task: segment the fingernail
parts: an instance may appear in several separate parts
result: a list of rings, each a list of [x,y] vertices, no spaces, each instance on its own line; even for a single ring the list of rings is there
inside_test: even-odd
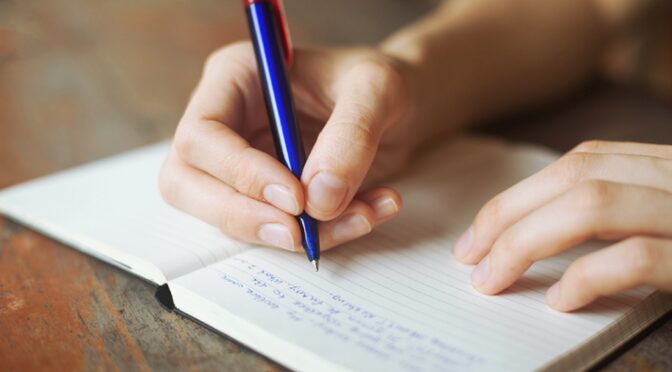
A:
[[[337,242],[343,242],[355,239],[368,233],[372,230],[372,227],[368,220],[361,215],[357,214],[346,216],[344,216],[341,220],[336,223],[332,232],[332,238]]]
[[[293,251],[294,249],[294,244],[293,239],[288,229],[282,224],[271,223],[269,224],[265,224],[261,226],[258,232],[258,237],[263,241],[273,246]]]
[[[310,207],[321,213],[328,214],[332,213],[338,209],[346,195],[347,191],[347,184],[337,177],[327,172],[323,171],[315,175],[308,186],[307,191],[307,199]]]
[[[555,308],[558,304],[560,300],[560,286],[559,282],[557,282],[551,286],[548,290],[546,294],[546,301],[549,306]]]
[[[287,188],[281,185],[277,184],[271,184],[266,186],[263,190],[263,196],[265,200],[274,206],[286,212],[294,215],[299,213],[299,206],[297,200]]]
[[[463,258],[469,255],[473,242],[473,228],[469,227],[460,237],[457,242],[454,249],[454,255],[459,258]]]
[[[375,200],[374,200],[371,206],[373,208],[376,221],[382,220],[397,214],[399,211],[399,207],[394,199],[389,197],[381,197]]]
[[[489,256],[486,256],[477,266],[474,270],[471,277],[473,285],[477,287],[481,287],[487,281],[489,274]]]

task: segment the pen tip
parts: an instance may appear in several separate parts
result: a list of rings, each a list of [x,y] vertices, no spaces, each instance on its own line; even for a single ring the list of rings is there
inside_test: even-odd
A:
[[[319,260],[315,260],[311,261],[314,267],[315,267],[315,271],[318,272],[319,270]]]

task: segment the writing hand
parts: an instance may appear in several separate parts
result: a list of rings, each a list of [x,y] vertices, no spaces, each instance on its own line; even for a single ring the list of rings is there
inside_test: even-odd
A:
[[[311,149],[301,180],[297,180],[276,158],[251,43],[238,43],[215,52],[206,63],[202,77],[178,126],[170,152],[162,169],[159,183],[162,195],[167,202],[219,228],[232,238],[299,251],[301,242],[299,227],[294,217],[304,210],[321,221],[320,234],[322,248],[326,249],[367,234],[375,226],[397,215],[401,206],[400,196],[393,189],[378,187],[359,192],[365,177],[371,180],[388,175],[402,166],[410,150],[397,126],[406,110],[405,88],[400,72],[392,66],[392,62],[373,49],[320,50],[297,50],[290,73],[298,117],[307,150]]]
[[[616,241],[613,245],[581,257],[571,264],[560,280],[547,291],[546,298],[548,304],[557,310],[570,311],[583,306],[600,297],[643,284],[651,285],[664,290],[672,290],[672,146],[592,141],[580,145],[553,164],[495,197],[480,210],[472,226],[456,244],[454,255],[462,262],[478,265],[472,274],[472,282],[476,289],[486,294],[496,294],[513,284],[534,262],[559,253],[587,240],[600,239]]]

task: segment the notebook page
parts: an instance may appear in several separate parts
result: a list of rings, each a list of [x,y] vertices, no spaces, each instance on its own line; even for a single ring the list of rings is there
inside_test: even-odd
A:
[[[536,149],[504,146],[493,141],[472,140],[457,142],[427,157],[416,166],[416,170],[396,183],[406,203],[402,214],[367,237],[322,255],[320,272],[316,274],[303,256],[271,249],[253,248],[169,283],[177,306],[185,312],[293,369],[304,370],[469,370],[536,369],[564,354],[603,329],[653,291],[643,288],[602,300],[579,313],[565,314],[548,309],[544,303],[544,293],[573,259],[594,248],[584,246],[537,264],[515,285],[503,295],[487,296],[477,293],[470,285],[469,277],[472,267],[458,263],[451,257],[451,248],[461,231],[467,227],[479,207],[493,195],[552,161],[554,156]]]
[[[172,208],[163,202],[158,191],[157,181],[160,167],[167,154],[169,143],[162,143],[62,172],[4,190],[0,194],[0,212],[90,254],[112,263],[158,284],[214,262],[236,252],[239,244],[226,238],[218,230]],[[188,236],[198,236],[198,242],[189,241]]]

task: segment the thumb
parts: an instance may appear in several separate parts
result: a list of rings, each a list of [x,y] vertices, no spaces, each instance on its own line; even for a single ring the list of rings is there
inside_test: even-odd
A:
[[[370,167],[378,149],[379,142],[386,129],[396,121],[400,115],[402,85],[401,76],[391,65],[376,61],[366,61],[359,63],[350,69],[336,87],[336,102],[333,112],[318,137],[305,165],[302,177],[302,181],[306,187],[306,211],[312,216],[320,220],[329,220],[338,216],[347,207],[359,188]]]

